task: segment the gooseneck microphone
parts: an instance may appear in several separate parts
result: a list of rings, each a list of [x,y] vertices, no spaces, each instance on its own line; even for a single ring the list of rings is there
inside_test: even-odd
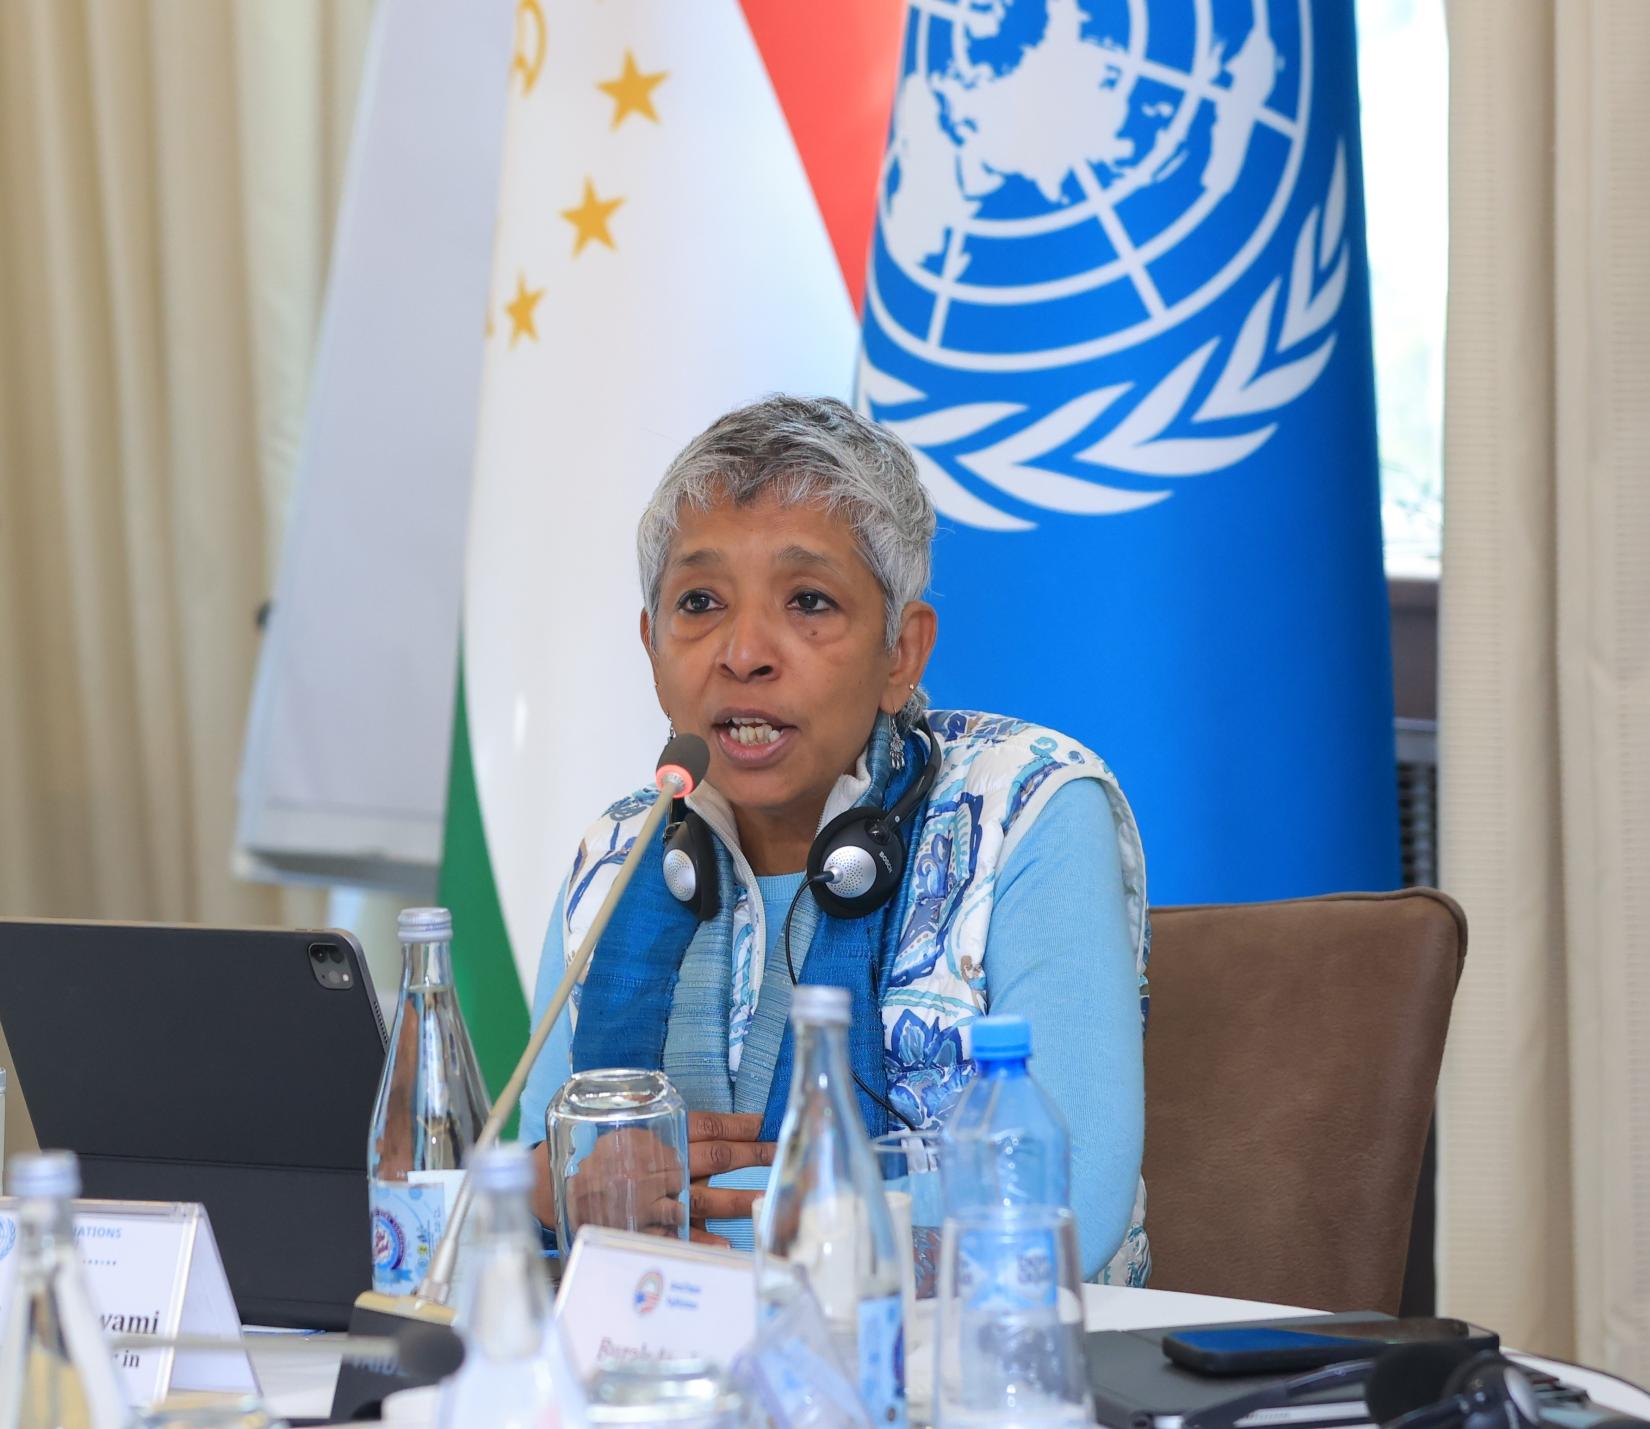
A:
[[[494,1144],[519,1100],[528,1077],[571,994],[586,969],[618,903],[642,859],[626,857],[580,945],[572,957],[542,1019],[534,1029],[522,1055],[479,1134],[470,1156]],[[704,779],[711,755],[706,741],[689,732],[673,736],[664,747],[656,764],[655,783],[660,795],[649,810],[632,844],[632,851],[646,848],[676,799],[685,798]],[[460,1233],[473,1196],[472,1177],[467,1170],[454,1202],[453,1213],[432,1256],[428,1272],[416,1291],[415,1299],[445,1306],[450,1290]]]
[[[466,1349],[458,1333],[448,1326],[410,1320],[394,1328],[393,1334],[373,1336],[334,1335],[321,1338],[287,1335],[263,1335],[254,1340],[241,1336],[180,1335],[160,1338],[138,1334],[109,1337],[111,1350],[133,1352],[168,1350],[190,1353],[233,1353],[262,1358],[337,1359],[369,1365],[386,1374],[396,1370],[430,1383],[455,1373],[463,1364]]]
[[[350,1320],[351,1341],[372,1364],[347,1356],[335,1390],[331,1420],[351,1422],[396,1390],[432,1383],[447,1371],[440,1341],[412,1340],[405,1334],[408,1322],[430,1326],[451,1326],[455,1312],[448,1304],[459,1238],[474,1195],[473,1173],[468,1166],[453,1203],[452,1213],[431,1258],[429,1270],[412,1295],[387,1295],[369,1290],[356,1297]],[[625,860],[588,931],[569,963],[555,994],[478,1135],[472,1154],[495,1144],[507,1119],[516,1107],[530,1072],[641,860]],[[655,782],[661,793],[645,818],[633,847],[646,847],[675,799],[687,795],[703,778],[710,762],[708,745],[695,735],[680,735],[668,742],[658,761]]]

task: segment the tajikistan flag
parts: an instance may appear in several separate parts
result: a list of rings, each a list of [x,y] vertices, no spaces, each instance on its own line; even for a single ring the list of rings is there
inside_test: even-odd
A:
[[[835,0],[828,6],[781,0],[520,0],[487,332],[487,352],[467,554],[463,650],[441,897],[456,913],[458,990],[490,1085],[496,1093],[527,1038],[526,1002],[555,895],[584,829],[616,797],[647,782],[666,733],[639,642],[634,532],[643,505],[675,451],[723,411],[775,390],[850,396],[859,332],[856,318],[900,45],[901,0]]]

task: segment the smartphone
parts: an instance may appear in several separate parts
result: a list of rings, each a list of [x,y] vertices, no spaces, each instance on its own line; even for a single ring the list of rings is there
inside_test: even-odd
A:
[[[1463,1343],[1474,1352],[1499,1350],[1499,1336],[1458,1319],[1433,1317],[1395,1318],[1337,1319],[1259,1321],[1185,1329],[1163,1336],[1163,1354],[1174,1364],[1207,1376],[1302,1372],[1348,1360],[1372,1357],[1390,1345],[1445,1341]]]

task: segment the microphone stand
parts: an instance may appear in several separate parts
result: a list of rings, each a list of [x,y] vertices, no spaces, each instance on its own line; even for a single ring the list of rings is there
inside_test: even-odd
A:
[[[528,1077],[567,1002],[588,965],[596,947],[641,859],[627,856],[583,940],[570,961],[544,1015],[532,1033],[522,1055],[476,1139],[472,1156],[495,1143],[510,1114],[515,1110]],[[417,1302],[446,1307],[462,1228],[473,1198],[473,1177],[466,1172],[454,1201],[453,1211],[432,1256],[428,1270],[412,1298]],[[660,796],[653,804],[634,840],[633,850],[643,848],[655,836],[674,799],[685,796],[691,785],[679,770],[665,773],[660,781]]]
[[[473,1178],[467,1168],[426,1274],[412,1295],[387,1295],[369,1290],[357,1297],[350,1323],[351,1335],[393,1334],[396,1321],[414,1320],[450,1326],[456,1312],[448,1303],[459,1238],[473,1199]],[[534,1029],[522,1055],[478,1135],[471,1155],[494,1144],[519,1100],[529,1074],[573,991],[588,965],[618,903],[642,860],[626,857],[592,923],[570,961],[543,1017]],[[657,833],[675,799],[685,797],[704,776],[710,753],[703,740],[693,735],[678,735],[664,748],[655,779],[660,795],[646,814],[631,849],[644,848]]]

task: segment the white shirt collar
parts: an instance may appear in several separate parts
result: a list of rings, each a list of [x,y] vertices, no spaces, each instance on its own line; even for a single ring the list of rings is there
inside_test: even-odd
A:
[[[733,851],[739,849],[736,820],[730,803],[714,786],[706,782],[688,796],[687,802]],[[863,749],[853,770],[838,777],[825,802],[816,832],[857,802],[869,787],[871,780],[866,753]]]

